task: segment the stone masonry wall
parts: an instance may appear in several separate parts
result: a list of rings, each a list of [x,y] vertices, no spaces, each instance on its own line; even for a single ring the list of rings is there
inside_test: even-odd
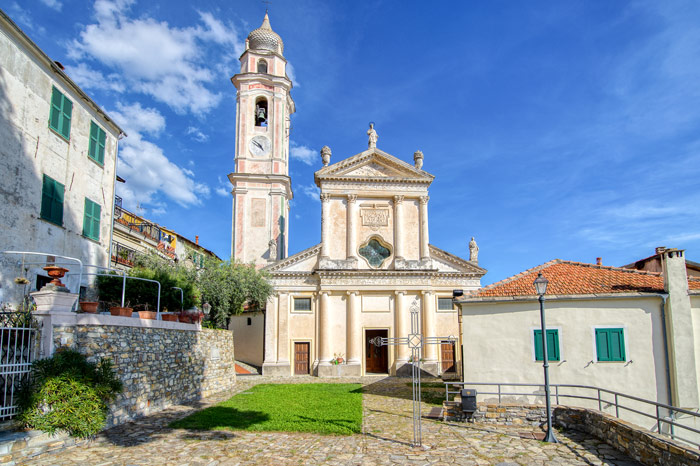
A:
[[[230,331],[204,329],[200,331],[120,326],[98,326],[79,325],[75,326],[54,326],[53,331],[54,348],[67,347],[77,350],[95,362],[105,356],[113,361],[115,370],[124,384],[124,390],[111,404],[106,427],[117,425],[163,409],[171,405],[196,400],[230,388],[235,384],[235,373],[233,335]]]

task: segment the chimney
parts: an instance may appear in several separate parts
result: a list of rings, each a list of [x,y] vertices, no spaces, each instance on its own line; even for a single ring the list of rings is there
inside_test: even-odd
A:
[[[199,237],[197,234],[195,237],[195,241],[196,245],[199,245]]]
[[[671,377],[672,405],[680,407],[697,407],[699,402],[698,391],[698,378],[696,366],[693,325],[685,259],[683,250],[665,248],[661,254],[662,273],[664,282],[664,290],[668,295],[665,304],[666,326]]]
[[[602,257],[597,257],[596,260],[596,265],[598,266],[602,266]]]
[[[655,247],[655,254],[658,255],[663,253],[667,248],[665,246]]]

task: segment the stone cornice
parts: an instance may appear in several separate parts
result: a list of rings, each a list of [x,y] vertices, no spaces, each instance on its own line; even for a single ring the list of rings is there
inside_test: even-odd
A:
[[[280,261],[268,266],[263,269],[269,272],[274,276],[278,275],[297,274],[304,274],[308,275],[312,272],[288,272],[280,271],[280,269],[287,267],[304,260],[312,256],[320,254],[321,246],[322,245],[318,244]]]
[[[253,183],[261,183],[266,184],[277,183],[282,184],[285,188],[288,200],[293,198],[293,192],[291,184],[291,179],[288,175],[272,174],[244,173],[230,173],[228,177],[231,183],[234,184],[238,181]]]
[[[465,272],[475,275],[483,276],[488,271],[480,267],[455,255],[449,253],[432,245],[429,245],[431,256],[437,258],[441,259],[461,269],[466,269],[472,272]]]
[[[329,166],[323,168],[314,173],[315,181],[318,186],[322,180],[385,183],[412,183],[422,185],[428,185],[433,182],[434,176],[422,170],[418,169],[403,161],[387,153],[375,148],[373,148],[355,155]],[[351,176],[342,174],[354,167],[361,166],[370,160],[376,160],[379,164],[384,165],[397,171],[404,174],[404,176]]]

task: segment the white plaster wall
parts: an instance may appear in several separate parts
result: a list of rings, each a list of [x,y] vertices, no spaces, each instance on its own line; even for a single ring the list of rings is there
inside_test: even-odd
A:
[[[624,300],[574,301],[546,302],[547,328],[558,328],[561,362],[550,362],[550,383],[593,385],[664,403],[668,402],[665,361],[659,299],[630,299]],[[466,381],[540,383],[542,379],[542,362],[534,360],[533,329],[540,328],[538,302],[530,303],[484,304],[463,306],[464,373]],[[594,330],[595,326],[617,326],[625,328],[626,362],[596,362]]]
[[[693,326],[694,343],[694,347],[696,366],[696,371],[698,379],[700,381],[700,364],[696,364],[700,361],[700,296],[691,296],[690,300],[691,304],[691,311]],[[700,397],[700,393],[698,393],[699,398]]]
[[[30,53],[3,29],[0,33],[0,197],[0,250],[25,250],[52,253],[79,258],[86,264],[107,266],[113,201],[114,173],[118,133],[55,73]],[[40,219],[42,180],[43,173],[65,185],[64,199],[63,226],[58,226]],[[70,140],[66,141],[48,128],[52,84],[73,102]],[[19,288],[12,281],[19,273],[16,257],[0,257],[0,302],[17,300]],[[85,196],[101,206],[100,241],[94,241],[83,237],[82,232]],[[90,121],[95,121],[107,134],[103,168],[88,158]],[[29,266],[32,285],[35,281],[34,273],[44,274],[40,265]],[[63,282],[77,291],[77,278],[69,277]],[[71,272],[77,272],[76,267],[71,265]]]
[[[237,360],[260,367],[263,361],[264,314],[260,312],[256,313],[247,313],[231,317],[229,328],[233,333],[234,337],[234,341],[235,355]],[[251,325],[247,324],[248,319],[251,319]]]

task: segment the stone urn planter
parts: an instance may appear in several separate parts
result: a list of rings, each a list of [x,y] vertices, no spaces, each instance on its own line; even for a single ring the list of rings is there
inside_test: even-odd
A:
[[[98,302],[82,301],[78,304],[80,304],[81,311],[85,313],[93,313],[93,314],[97,313],[97,309],[99,304]]]
[[[177,322],[178,320],[178,315],[173,313],[161,313],[161,319],[164,321]]]
[[[133,312],[133,308],[117,306],[112,306],[109,310],[112,316],[116,316],[131,317]]]
[[[50,283],[60,287],[64,287],[64,286],[59,279],[64,277],[65,273],[69,271],[69,269],[57,266],[47,266],[43,268],[52,279]]]
[[[156,319],[157,315],[158,314],[154,311],[138,311],[139,316],[141,319],[154,320]]]

